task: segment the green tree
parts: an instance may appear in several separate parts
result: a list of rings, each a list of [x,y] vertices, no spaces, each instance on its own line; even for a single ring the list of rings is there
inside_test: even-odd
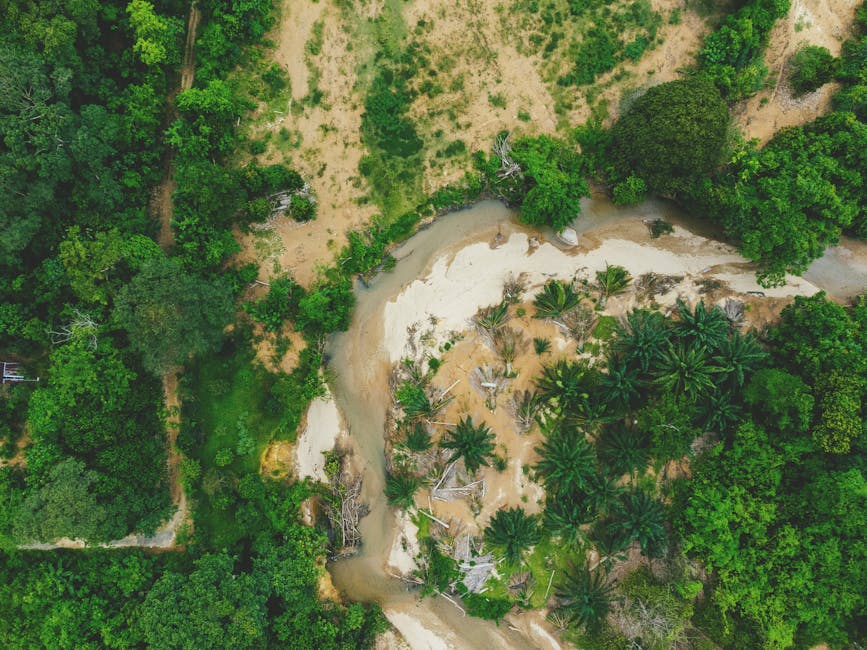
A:
[[[867,163],[867,126],[850,113],[832,113],[804,126],[783,129],[761,150],[746,148],[738,152],[724,174],[714,186],[705,202],[709,210],[721,220],[727,234],[739,241],[742,254],[760,264],[759,282],[767,286],[783,283],[786,273],[802,274],[812,261],[822,256],[826,246],[838,243],[841,231],[863,221],[865,178],[861,172]]]
[[[269,589],[266,576],[235,572],[235,561],[226,554],[209,554],[195,560],[195,568],[188,576],[167,570],[154,584],[141,606],[139,623],[149,646],[157,649],[182,648],[191,650],[207,647],[253,648],[264,642],[268,616],[266,601]]]
[[[867,376],[867,308],[863,297],[859,298],[854,307],[849,309],[828,300],[823,291],[809,297],[799,296],[782,310],[779,326],[770,332],[770,339],[775,348],[776,355],[782,364],[811,382],[835,371],[856,376]]]
[[[162,396],[157,383],[147,376],[141,377],[125,364],[120,354],[104,339],[94,348],[89,337],[76,337],[52,352],[49,379],[35,391],[28,404],[27,419],[35,443],[27,451],[28,481],[33,487],[44,486],[55,463],[68,456],[81,460],[92,473],[92,490],[109,514],[102,537],[121,537],[133,528],[154,529],[169,511],[169,497],[165,485],[165,449],[162,426],[157,411]]]
[[[124,236],[116,229],[98,233],[92,238],[82,238],[80,227],[74,225],[69,231],[67,237],[59,246],[59,258],[65,269],[70,285],[78,298],[89,303],[107,304],[109,296],[108,276],[121,261],[125,261],[131,269],[138,270],[144,262],[161,257],[161,253],[157,244],[151,238],[141,235]]]
[[[809,430],[813,414],[815,400],[809,387],[798,377],[777,368],[766,368],[757,371],[752,377],[745,390],[743,396],[745,403],[753,409],[753,416],[756,421],[778,429],[785,434],[803,433]]]
[[[817,385],[817,391],[821,396],[819,401],[820,413],[818,424],[813,433],[814,438],[821,449],[827,452],[841,454],[849,453],[852,443],[864,434],[865,424],[862,415],[862,396],[865,386],[865,378],[852,376],[834,372],[820,380]]]
[[[463,457],[467,471],[474,474],[482,465],[487,466],[494,453],[494,435],[484,422],[477,426],[473,424],[472,417],[466,416],[461,418],[455,428],[448,431],[445,437],[440,443],[441,448],[452,450],[449,460],[451,462]]]
[[[659,399],[644,406],[636,415],[638,429],[650,432],[652,456],[659,462],[681,457],[689,451],[691,442],[701,433],[693,423],[697,414],[694,400],[687,396],[665,393]]]
[[[349,326],[352,310],[355,304],[355,296],[353,292],[351,283],[347,279],[335,283],[318,285],[299,300],[296,327],[307,334],[319,336],[338,331],[345,331]]]
[[[730,117],[727,106],[712,83],[703,77],[697,76],[655,86],[642,95],[612,128],[609,155],[620,179],[636,175],[644,180],[649,191],[665,195],[681,195],[718,166],[724,151]]]
[[[126,9],[134,34],[135,41],[133,45],[133,50],[145,65],[150,66],[165,64],[174,65],[180,62],[180,46],[179,37],[183,32],[183,24],[178,18],[161,16],[155,12],[153,4],[144,0],[131,0]]]
[[[811,45],[800,48],[789,62],[790,70],[790,80],[797,96],[813,91],[833,79],[835,72],[835,59],[825,47]]]
[[[538,515],[527,515],[523,509],[519,508],[499,509],[492,518],[484,531],[484,538],[487,543],[502,550],[504,558],[508,564],[515,565],[520,561],[524,552],[539,542],[541,538]]]
[[[52,467],[44,483],[37,489],[31,491],[24,500],[13,525],[16,537],[22,541],[52,542],[62,537],[79,538],[92,543],[107,540],[106,527],[107,513],[104,507],[98,503],[93,488],[98,476],[94,472],[87,470],[83,462],[68,457]]]
[[[558,601],[557,611],[566,616],[571,624],[585,627],[590,631],[596,631],[601,627],[610,608],[612,597],[613,586],[607,583],[604,574],[600,571],[591,571],[586,565],[579,568],[573,566],[566,572],[562,580],[557,584],[555,593]]]
[[[542,480],[548,493],[552,495],[567,494],[586,489],[590,476],[596,473],[596,457],[593,446],[587,442],[582,431],[565,431],[563,427],[559,427],[547,435],[541,446],[536,448],[536,452],[540,455],[540,459],[534,467],[535,472]]]
[[[584,179],[580,156],[562,142],[547,136],[540,136],[534,139],[524,138],[515,143],[512,154],[514,160],[520,167],[524,177],[524,186],[522,192],[520,218],[523,223],[536,226],[547,225],[558,231],[568,226],[579,216],[581,210],[580,199],[589,196],[589,187]]]
[[[129,333],[131,346],[141,355],[143,363],[148,370],[158,375],[173,371],[191,356],[215,350],[222,339],[222,331],[232,314],[232,301],[228,286],[217,280],[209,280],[186,273],[178,261],[164,258],[147,262],[132,281],[118,292],[114,313],[117,320]]]
[[[642,202],[646,198],[647,186],[643,179],[637,176],[630,175],[623,181],[614,186],[612,192],[614,203],[621,206],[636,205]]]

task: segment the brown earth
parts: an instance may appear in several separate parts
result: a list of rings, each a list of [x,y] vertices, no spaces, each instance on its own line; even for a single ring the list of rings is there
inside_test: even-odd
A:
[[[286,270],[305,286],[317,280],[317,266],[330,263],[345,241],[345,231],[367,224],[379,210],[369,202],[367,183],[359,174],[358,164],[365,152],[360,135],[364,88],[371,73],[371,61],[375,50],[369,24],[386,10],[385,3],[356,0],[349,7],[334,0],[322,0],[316,3],[284,2],[279,21],[269,37],[276,45],[270,56],[290,75],[291,91],[280,108],[260,106],[248,128],[251,138],[269,138],[266,153],[257,158],[262,165],[285,161],[299,169],[311,185],[319,201],[317,220],[302,225],[281,217],[256,234],[236,233],[243,248],[238,261],[262,261],[262,238],[280,243],[266,257],[268,264],[262,271],[263,280]],[[556,113],[554,93],[564,93],[551,78],[550,63],[537,54],[525,54],[516,39],[509,13],[513,3],[508,0],[417,0],[400,5],[407,35],[429,51],[430,67],[444,92],[432,99],[420,92],[409,113],[426,143],[423,190],[426,194],[460,178],[469,167],[469,153],[443,158],[436,155],[445,145],[460,139],[468,152],[488,149],[496,133],[504,128],[523,134],[564,134],[591,116],[586,87],[566,92],[573,108]],[[593,104],[605,104],[610,118],[617,115],[622,98],[678,76],[680,68],[692,62],[706,28],[703,19],[682,0],[653,0],[652,6],[663,15],[657,46],[636,63],[625,63],[600,78],[593,87],[599,91]],[[670,25],[667,19],[676,8],[680,11],[680,24]],[[321,92],[318,103],[311,98]]]
[[[860,4],[859,0],[793,0],[788,16],[778,21],[771,33],[765,57],[766,64],[771,74],[768,88],[734,108],[735,122],[741,128],[748,139],[756,138],[762,143],[768,141],[775,132],[785,127],[805,124],[830,109],[831,96],[840,88],[837,84],[827,84],[813,92],[800,97],[795,97],[789,84],[787,67],[791,58],[801,46],[810,45],[824,46],[835,56],[839,55],[843,41],[849,36],[856,6]]]

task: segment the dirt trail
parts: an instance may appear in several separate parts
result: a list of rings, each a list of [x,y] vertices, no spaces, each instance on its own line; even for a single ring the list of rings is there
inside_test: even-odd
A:
[[[180,404],[178,394],[178,380],[175,372],[163,376],[164,403],[166,408],[167,459],[169,488],[173,502],[177,509],[176,513],[151,536],[144,536],[132,534],[120,539],[96,545],[100,548],[138,547],[149,548],[170,548],[174,546],[178,530],[187,519],[188,510],[186,496],[180,481],[180,466],[181,456],[176,447],[176,440],[180,425]],[[175,188],[171,153],[167,153],[165,162],[166,174],[160,185],[155,188],[151,206],[152,214],[160,221],[157,243],[167,252],[175,244],[171,222],[173,210],[172,196]],[[194,1],[190,8],[180,81],[179,90],[168,97],[168,105],[170,121],[177,117],[175,95],[192,87],[195,70],[194,51],[195,35],[200,17],[200,12]],[[86,541],[78,539],[62,538],[50,543],[35,543],[19,546],[23,549],[34,550],[79,549],[85,548]]]
[[[157,243],[166,251],[173,247],[175,242],[171,222],[173,214],[173,204],[172,197],[175,190],[175,184],[173,176],[173,154],[170,150],[165,153],[164,164],[164,178],[154,190],[151,203],[151,209],[152,217],[159,222],[159,229],[157,235]],[[177,94],[191,88],[195,78],[195,67],[194,48],[197,28],[200,17],[200,11],[194,1],[190,9],[187,26],[187,32],[182,62],[180,80],[178,89],[170,94],[167,100],[168,116],[169,124],[177,118],[177,111],[175,100]]]
[[[178,395],[178,379],[176,374],[171,373],[164,376],[163,381],[164,399],[167,412],[166,420],[168,480],[172,500],[177,509],[171,519],[163,524],[154,534],[149,536],[130,534],[123,538],[91,546],[102,548],[121,548],[132,547],[168,549],[174,547],[178,531],[187,519],[188,510],[186,496],[180,481],[180,464],[181,456],[176,447],[176,440],[180,425],[180,405]],[[49,543],[35,543],[20,545],[20,549],[31,550],[84,549],[87,545],[84,539],[61,538]]]
[[[197,27],[200,17],[200,11],[194,1],[191,5],[187,28],[187,32],[184,51],[181,71],[180,90],[182,92],[191,88],[194,80],[195,70],[194,47]]]

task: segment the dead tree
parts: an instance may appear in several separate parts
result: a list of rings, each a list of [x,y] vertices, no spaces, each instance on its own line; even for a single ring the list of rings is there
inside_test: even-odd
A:
[[[528,347],[528,341],[521,331],[515,329],[510,327],[503,327],[495,332],[493,336],[494,347],[496,351],[500,356],[505,365],[505,376],[512,376],[512,364],[516,358],[518,356],[526,351]]]
[[[484,397],[487,408],[493,412],[496,408],[498,395],[505,389],[508,384],[507,380],[503,375],[503,368],[485,365],[473,369],[470,374],[470,382],[474,389]]]
[[[568,336],[581,344],[593,328],[598,319],[596,314],[588,308],[580,305],[561,315],[560,319],[551,321],[556,325]]]
[[[78,310],[73,310],[74,319],[69,323],[62,326],[57,330],[49,330],[48,334],[53,345],[60,345],[74,339],[82,339],[86,340],[88,347],[94,350],[97,348],[97,339],[96,334],[98,329],[98,325],[91,316]]]
[[[510,155],[512,150],[509,141],[510,131],[504,135],[498,136],[495,141],[493,147],[493,152],[500,160],[500,168],[496,174],[502,179],[517,175],[521,177],[521,169],[519,164],[512,159]]]
[[[509,406],[512,416],[515,421],[517,433],[521,435],[525,434],[531,430],[543,405],[543,401],[536,391],[524,390],[513,393]]]
[[[732,328],[740,327],[744,317],[744,303],[738,299],[726,298],[723,310]]]

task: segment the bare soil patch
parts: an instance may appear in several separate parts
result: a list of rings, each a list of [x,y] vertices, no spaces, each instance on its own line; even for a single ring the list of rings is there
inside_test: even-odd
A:
[[[788,63],[800,47],[807,45],[825,46],[835,57],[839,55],[843,41],[849,36],[858,0],[793,0],[791,9],[786,17],[779,20],[771,32],[765,60],[770,73],[768,88],[742,103],[734,111],[736,124],[741,128],[748,139],[756,138],[762,143],[769,141],[774,133],[783,128],[807,123],[829,110],[832,96],[840,88],[836,83],[827,84],[813,92],[799,97],[795,96],[788,82]]]

